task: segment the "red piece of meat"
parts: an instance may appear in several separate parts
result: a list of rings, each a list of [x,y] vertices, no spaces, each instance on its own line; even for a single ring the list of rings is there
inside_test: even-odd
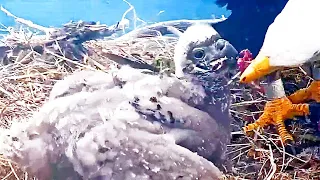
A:
[[[240,73],[244,72],[244,71],[249,65],[253,59],[252,54],[248,49],[244,49],[246,50],[243,50],[239,53],[240,57],[237,61],[238,66],[240,71],[242,72]]]
[[[245,49],[243,50],[239,53],[239,55],[240,57],[238,58],[237,63],[239,69],[241,73],[243,73],[245,69],[249,66],[253,59],[253,56],[249,49]],[[250,84],[254,87],[252,88],[254,88],[263,93],[265,93],[264,88],[260,86],[258,81],[255,81]]]

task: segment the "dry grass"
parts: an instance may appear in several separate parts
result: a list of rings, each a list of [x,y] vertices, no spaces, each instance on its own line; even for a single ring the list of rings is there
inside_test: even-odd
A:
[[[165,40],[157,38],[148,38],[136,39],[132,41],[121,42],[111,41],[93,41],[86,43],[86,47],[92,50],[96,50],[85,62],[83,65],[73,64],[64,57],[58,55],[52,56],[40,55],[35,52],[28,56],[28,64],[23,64],[18,62],[2,67],[0,70],[1,77],[0,82],[0,90],[1,126],[10,126],[10,121],[14,118],[22,118],[29,117],[46,101],[50,91],[55,82],[75,70],[84,68],[108,70],[115,62],[109,59],[104,54],[115,54],[124,57],[132,58],[132,57],[144,59],[150,64],[155,65],[156,59],[168,59],[172,59],[173,47],[175,40],[169,38]],[[257,132],[255,136],[250,139],[242,134],[241,129],[247,122],[256,119],[263,110],[264,100],[264,95],[250,88],[241,90],[242,94],[237,97],[238,101],[233,104],[232,108],[233,116],[237,119],[233,123],[234,129],[232,142],[228,148],[228,154],[233,161],[235,173],[230,174],[227,179],[312,179],[311,177],[319,176],[319,163],[314,160],[310,168],[302,169],[306,164],[310,164],[311,155],[307,154],[301,157],[297,157],[286,152],[286,150],[279,142],[279,137],[272,128],[266,130],[262,133]],[[15,179],[17,176],[24,179],[29,175],[12,164],[10,167],[8,159],[1,158],[1,165],[0,177],[7,179]],[[290,127],[296,136],[302,134],[305,129],[295,124]],[[285,73],[293,74],[296,70],[295,69]],[[306,77],[301,73],[294,76]],[[172,68],[171,66],[165,66],[161,68]],[[301,170],[294,170],[298,168]]]
[[[83,63],[79,63],[71,60],[65,57],[49,51],[41,55],[31,49],[24,50],[17,53],[10,54],[11,64],[0,67],[0,106],[1,126],[8,127],[12,119],[24,119],[31,116],[33,112],[38,110],[47,99],[51,89],[56,81],[61,79],[66,75],[80,69],[98,69],[106,72],[120,60],[124,58],[137,61],[142,60],[148,64],[157,67],[161,70],[174,68],[172,62],[174,45],[177,39],[176,38],[157,36],[159,37],[148,37],[119,41],[103,40],[86,42],[84,46],[91,51],[91,55],[86,57]],[[280,143],[278,136],[273,128],[266,129],[265,131],[257,132],[251,138],[243,135],[241,129],[246,123],[256,120],[262,112],[265,101],[264,95],[253,89],[248,87],[244,88],[238,85],[238,89],[232,89],[240,93],[235,94],[235,101],[232,107],[232,114],[236,120],[233,123],[233,138],[231,143],[228,147],[228,155],[232,161],[234,172],[226,175],[225,179],[281,179],[285,180],[298,179],[303,180],[320,178],[320,165],[318,160],[313,158],[311,152],[306,153],[299,156],[291,155],[285,147]],[[0,157],[0,178],[5,179],[32,179],[32,176],[17,167],[14,163],[7,159]],[[283,76],[286,81],[294,83],[300,88],[305,86],[309,82],[310,78],[304,75],[300,69],[290,69],[283,72]],[[19,43],[28,44],[32,41],[44,41],[36,36],[26,35],[26,31],[10,31],[10,35],[5,40],[12,45]],[[307,129],[296,123],[290,125],[291,132],[295,135],[297,142],[306,147],[316,140],[302,136],[312,129]]]
[[[147,59],[147,64],[159,66],[161,70],[165,59],[172,59],[173,49],[173,45],[171,41],[176,42],[175,38],[164,39],[161,37],[148,38],[129,41],[90,41],[85,43],[85,47],[91,51],[91,56],[85,56],[82,63],[68,59],[66,56],[61,55],[61,49],[59,54],[47,49],[42,55],[33,50],[31,44],[42,44],[51,40],[48,38],[55,29],[42,27],[15,16],[1,6],[1,11],[12,17],[19,23],[16,28],[3,26],[3,30],[8,32],[1,41],[12,48],[1,58],[1,62],[6,63],[10,62],[10,65],[0,66],[0,115],[1,117],[0,126],[5,127],[10,127],[10,122],[14,119],[26,119],[32,115],[35,110],[36,112],[48,98],[51,90],[56,81],[61,79],[66,75],[71,73],[76,70],[86,69],[108,71],[108,69],[117,64],[116,60],[122,57],[130,58],[128,60]],[[9,160],[2,157],[0,159],[0,179],[33,179],[33,177],[22,170]],[[124,14],[120,22],[126,22],[126,15],[132,10],[134,17],[133,27],[137,27],[138,22],[145,23],[137,17],[133,6],[128,2],[124,0],[130,7]],[[114,58],[110,60],[109,54],[115,55],[119,58]],[[39,31],[45,32],[45,36],[38,36]],[[25,49],[19,49],[22,45]],[[147,53],[152,51],[152,55]]]
[[[24,30],[22,31],[10,31],[9,35],[5,37],[5,43],[13,47],[7,54],[10,64],[1,66],[0,71],[0,116],[1,118],[0,125],[5,128],[10,126],[10,122],[14,119],[19,119],[24,120],[31,116],[33,112],[37,111],[48,98],[51,90],[54,84],[65,76],[77,70],[86,69],[102,70],[106,72],[111,68],[117,64],[117,59],[126,58],[130,60],[144,60],[148,64],[156,66],[160,69],[170,68],[171,64],[165,64],[164,62],[171,62],[174,45],[176,38],[156,37],[142,38],[123,41],[107,41],[103,40],[97,41],[91,41],[84,43],[85,47],[91,51],[91,56],[86,56],[82,63],[72,60],[48,50],[42,55],[36,52],[31,48],[17,51],[18,45],[28,46],[28,44],[35,44],[45,40],[43,36],[30,36],[30,38],[25,38],[29,32]],[[7,159],[1,157],[0,162],[0,178],[5,179],[32,179],[32,175],[29,175]],[[109,55],[115,55],[118,58],[110,59]]]
[[[34,111],[37,111],[46,100],[54,83],[65,75],[72,72],[69,68],[64,67],[67,66],[65,62],[58,62],[62,59],[57,58],[54,64],[51,59],[49,63],[34,51],[30,57],[29,56],[30,61],[28,64],[14,63],[6,66],[2,66],[0,70],[1,77],[0,82],[0,108],[1,126],[6,127],[10,126],[11,119],[24,119],[30,117]],[[0,177],[4,179],[14,179],[18,176],[22,179],[27,179],[27,174],[12,164],[10,165],[8,160],[1,158]]]
[[[286,147],[282,144],[278,135],[273,127],[254,132],[250,138],[242,134],[241,127],[256,120],[262,112],[265,102],[265,98],[263,94],[251,88],[247,89],[245,88],[243,96],[237,98],[237,101],[233,104],[232,111],[235,120],[233,124],[234,128],[233,137],[232,141],[228,148],[228,154],[232,162],[234,170],[233,177],[229,177],[226,179],[235,179],[239,178],[252,179],[269,179],[267,180],[278,179],[288,180],[297,179],[301,180],[318,179],[320,178],[320,156],[319,148],[313,147],[319,142],[319,138],[313,134],[315,127],[306,127],[297,122],[292,122],[288,127],[295,137],[296,143],[292,148]],[[303,88],[310,82],[311,78],[305,74],[306,73],[299,68],[282,70],[282,77],[285,83],[289,82],[294,84],[299,88]],[[288,88],[286,89],[288,95],[293,92]],[[295,150],[298,155],[293,155]],[[305,152],[300,152],[305,150]]]

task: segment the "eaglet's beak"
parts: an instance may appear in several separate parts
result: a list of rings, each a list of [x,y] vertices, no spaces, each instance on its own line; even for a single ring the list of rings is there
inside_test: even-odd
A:
[[[261,55],[258,55],[245,70],[242,74],[240,78],[240,82],[243,83],[249,83],[273,72],[279,69],[280,68],[270,66],[269,59],[269,57]]]

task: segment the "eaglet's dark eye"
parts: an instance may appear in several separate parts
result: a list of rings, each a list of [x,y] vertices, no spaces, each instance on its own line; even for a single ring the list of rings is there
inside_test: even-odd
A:
[[[194,53],[194,58],[199,59],[203,59],[205,55],[204,50],[195,50]]]

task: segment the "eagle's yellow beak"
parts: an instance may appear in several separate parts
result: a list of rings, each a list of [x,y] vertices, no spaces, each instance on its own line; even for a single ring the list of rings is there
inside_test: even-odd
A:
[[[279,69],[280,68],[270,66],[269,59],[269,57],[260,55],[258,55],[245,70],[242,74],[240,78],[240,82],[243,83],[249,83],[260,78],[273,72]]]

